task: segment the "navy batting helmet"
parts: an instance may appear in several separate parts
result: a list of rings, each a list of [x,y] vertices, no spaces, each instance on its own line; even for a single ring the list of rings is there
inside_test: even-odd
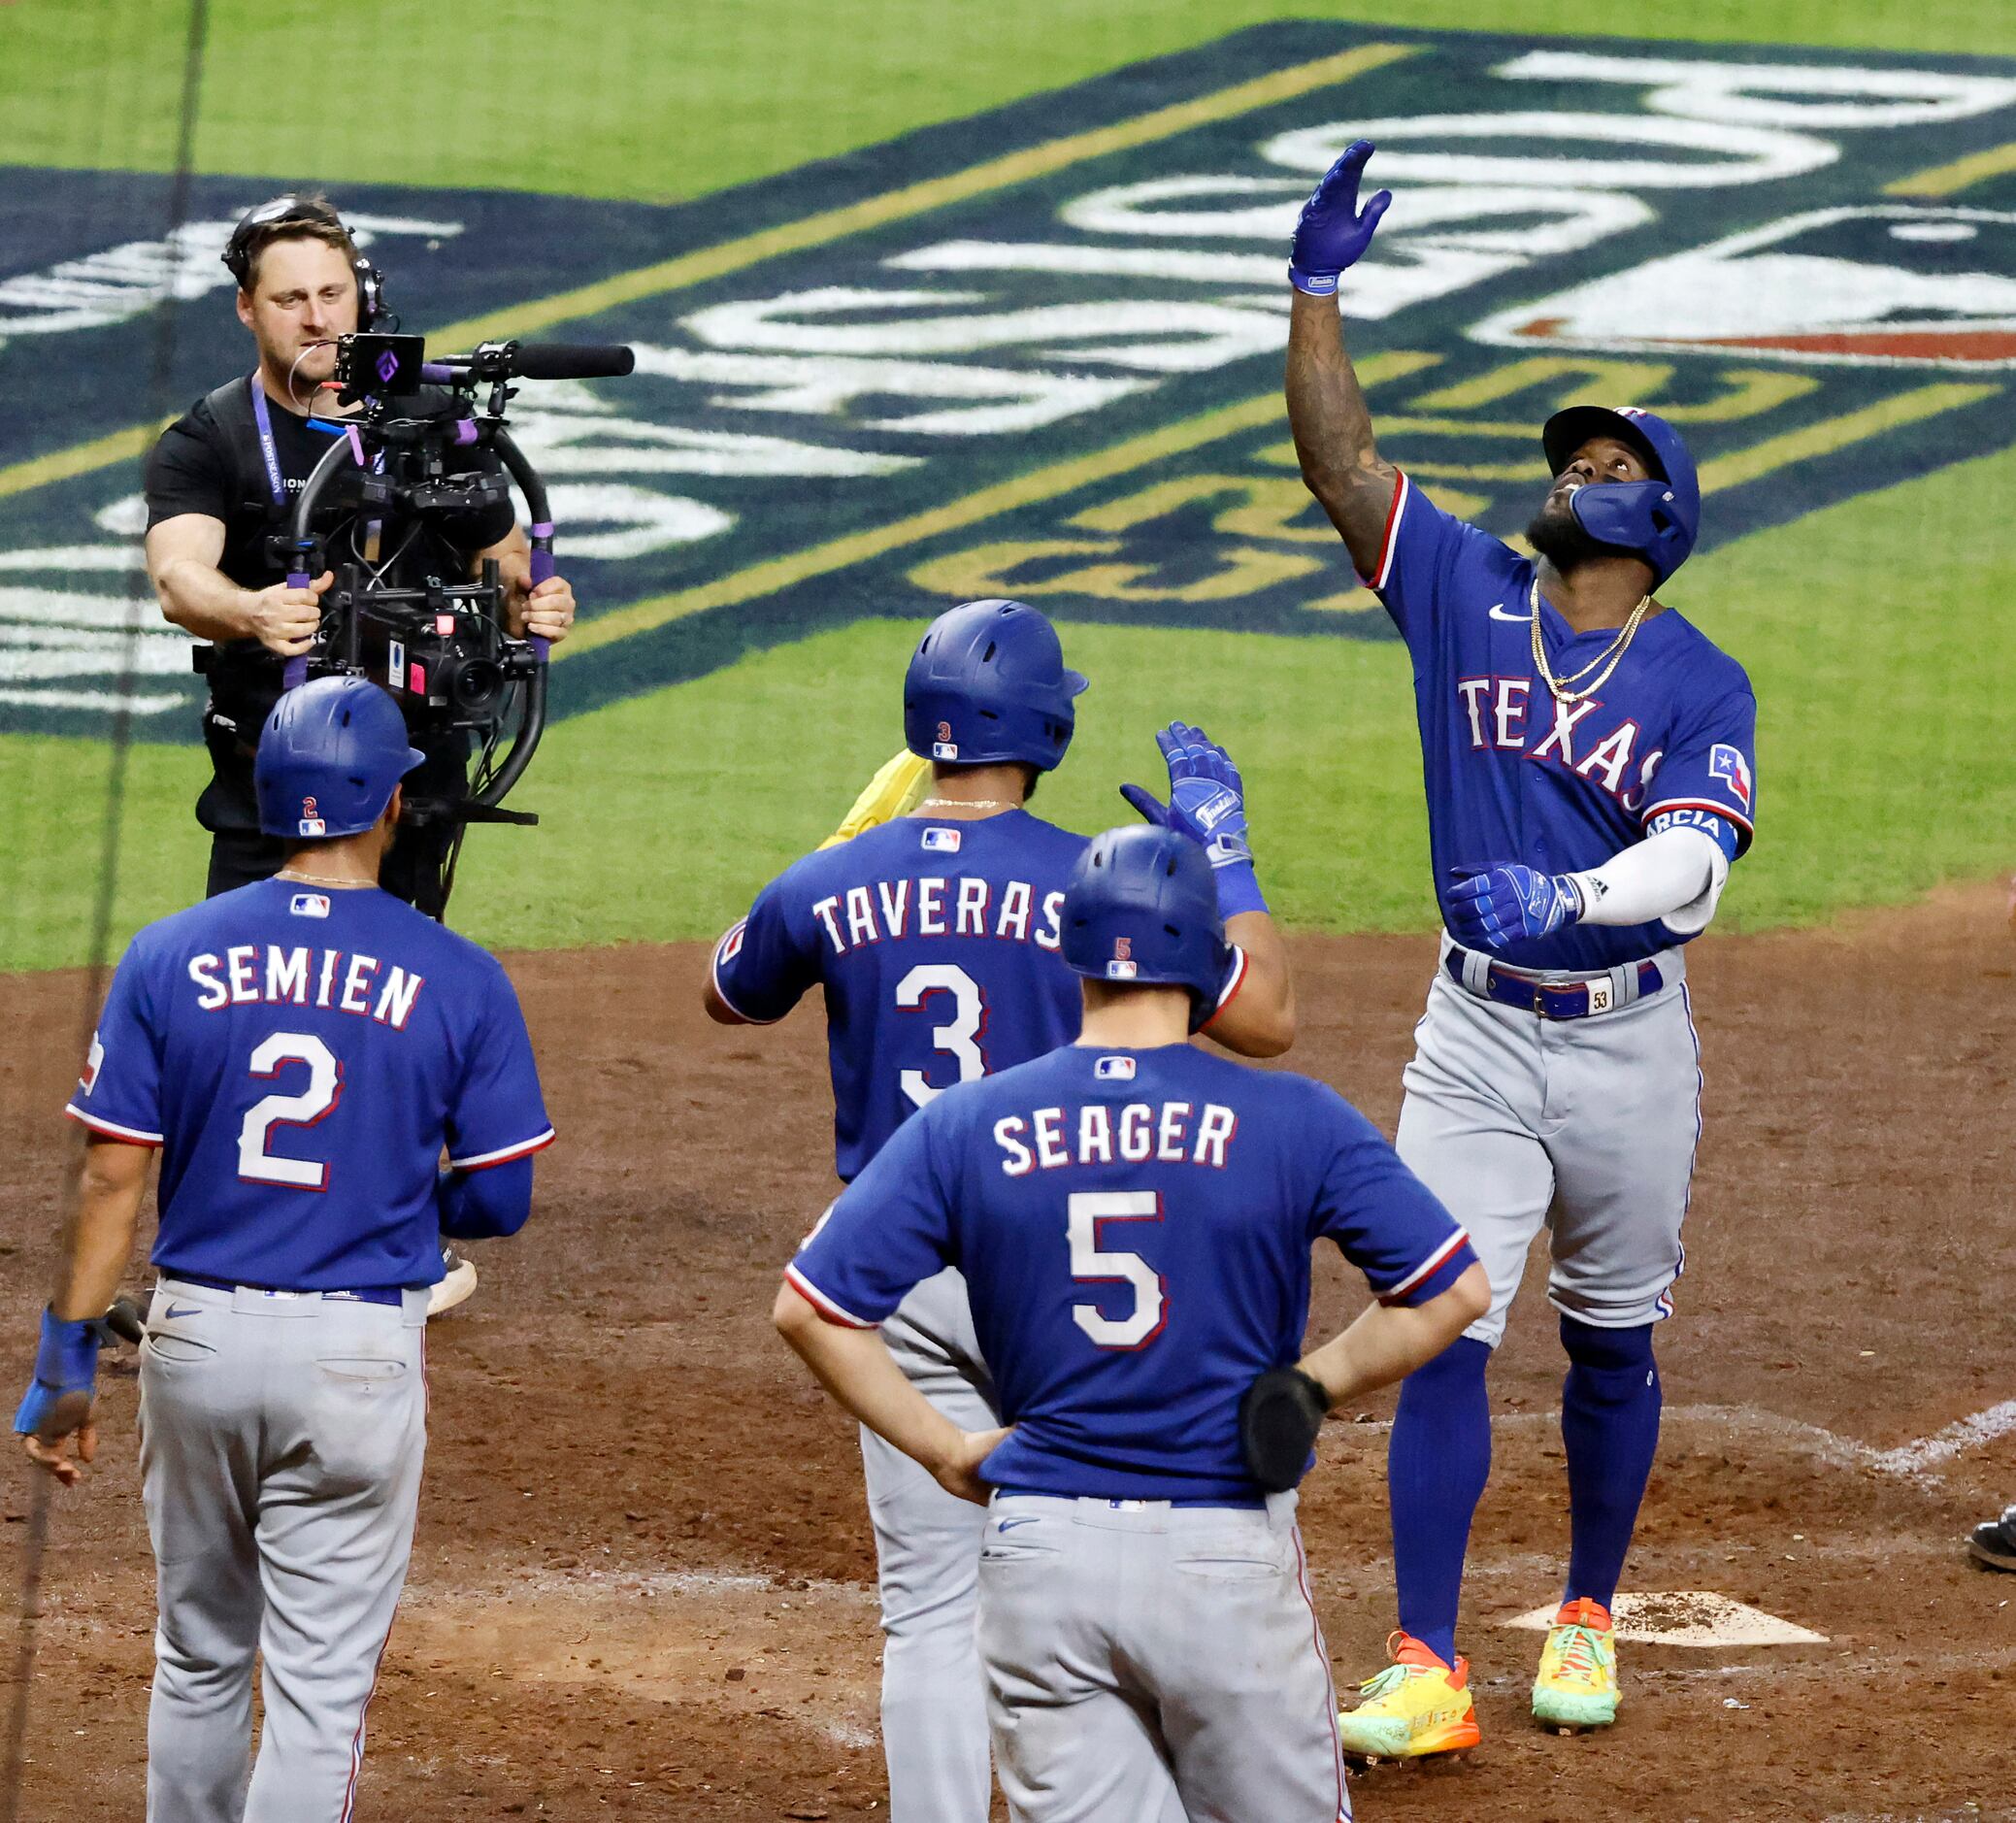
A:
[[[377,684],[356,677],[330,677],[314,680],[283,694],[264,726],[255,756],[255,787],[262,832],[294,841],[349,836],[369,830],[382,813],[399,781],[425,757],[410,746],[404,716],[390,695]]]
[[[1671,576],[1688,557],[1698,537],[1701,496],[1695,464],[1678,431],[1664,418],[1636,407],[1610,408],[1589,405],[1570,407],[1548,418],[1541,435],[1551,474],[1558,477],[1582,444],[1595,437],[1613,437],[1635,447],[1657,479],[1642,482],[1616,482],[1581,487],[1571,497],[1570,508],[1587,535],[1598,543],[1636,554],[1653,567],[1656,586]]]
[[[1060,763],[1074,730],[1074,698],[1088,686],[1086,678],[1064,667],[1059,636],[1042,613],[1015,601],[993,599],[968,603],[940,615],[925,633],[909,664],[904,692],[906,743],[911,752],[928,759],[964,764],[1025,762],[1046,771]]]
[[[1182,985],[1193,997],[1192,1032],[1198,1030],[1214,1011],[1230,963],[1212,869],[1202,845],[1179,831],[1149,825],[1132,825],[1097,835],[1080,858],[1068,883],[1062,916],[1062,953],[1069,966],[1081,976],[1108,981]]]

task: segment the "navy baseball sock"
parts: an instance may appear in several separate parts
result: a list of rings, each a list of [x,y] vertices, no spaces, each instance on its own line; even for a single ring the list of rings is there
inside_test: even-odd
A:
[[[1453,1666],[1454,1640],[1464,1564],[1471,1519],[1488,1478],[1492,1449],[1485,1374],[1492,1349],[1483,1342],[1463,1337],[1404,1381],[1389,1447],[1389,1493],[1401,1627]]]
[[[1629,1329],[1600,1329],[1563,1315],[1559,1330],[1571,1363],[1565,1380],[1562,1426],[1570,1494],[1571,1546],[1565,1601],[1589,1598],[1608,1608],[1612,1604],[1653,1462],[1659,1434],[1662,1395],[1651,1342],[1651,1325]]]

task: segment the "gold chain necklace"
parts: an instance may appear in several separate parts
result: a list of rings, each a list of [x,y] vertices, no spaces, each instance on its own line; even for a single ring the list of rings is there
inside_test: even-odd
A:
[[[919,800],[916,808],[920,810],[934,806],[946,809],[971,809],[1004,810],[1018,808],[1008,801],[998,800],[954,800],[936,797],[929,797]]]
[[[1531,641],[1534,665],[1557,702],[1570,706],[1591,698],[1607,680],[1630,646],[1653,601],[1650,593],[1642,597],[1608,646],[1580,671],[1565,679],[1557,679],[1550,670],[1544,652],[1540,625],[1540,596],[1537,576],[1531,587]],[[1600,673],[1585,689],[1572,688],[1601,668]]]
[[[331,887],[354,889],[377,885],[377,881],[368,881],[350,878],[342,878],[318,876],[290,869],[281,869],[272,877],[278,879]]]

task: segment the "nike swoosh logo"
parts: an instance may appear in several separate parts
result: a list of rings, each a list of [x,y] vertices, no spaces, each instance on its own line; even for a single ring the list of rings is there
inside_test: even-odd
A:
[[[1516,614],[1505,612],[1504,605],[1502,601],[1489,609],[1489,618],[1518,624],[1530,624],[1531,614]]]
[[[171,1305],[164,1311],[164,1319],[171,1320],[199,1313],[203,1307],[176,1307]]]
[[[997,1531],[1004,1533],[1015,1527],[1037,1522],[1032,1516],[1028,1518],[1008,1519],[997,1522]]]

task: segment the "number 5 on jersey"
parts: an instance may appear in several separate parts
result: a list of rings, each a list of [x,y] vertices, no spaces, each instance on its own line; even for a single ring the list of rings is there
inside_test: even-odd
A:
[[[1144,1347],[1159,1336],[1167,1320],[1166,1281],[1137,1253],[1102,1248],[1102,1225],[1118,1221],[1160,1221],[1163,1217],[1160,1194],[1154,1191],[1076,1192],[1068,1198],[1068,1231],[1073,1279],[1081,1283],[1126,1283],[1135,1289],[1135,1309],[1124,1317],[1108,1316],[1093,1302],[1073,1305],[1073,1321],[1099,1348],[1129,1351]]]

